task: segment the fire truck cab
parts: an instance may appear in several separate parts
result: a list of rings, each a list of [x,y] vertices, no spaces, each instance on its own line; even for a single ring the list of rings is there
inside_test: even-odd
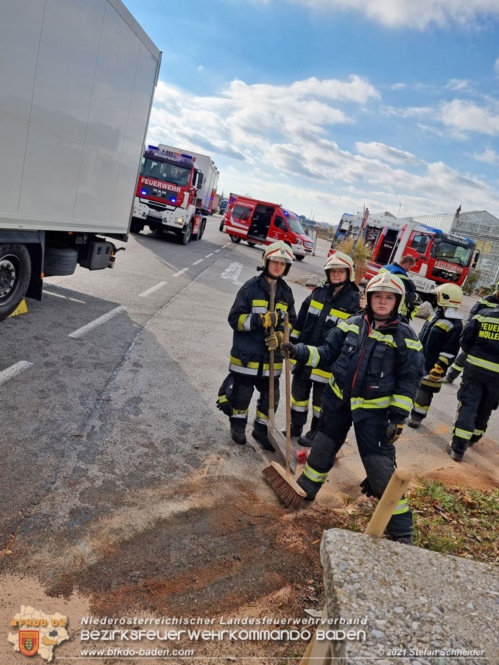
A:
[[[446,233],[440,230],[414,221],[410,218],[402,219],[393,219],[386,223],[369,219],[361,234],[372,253],[364,277],[367,281],[377,274],[383,266],[399,261],[405,255],[412,255],[417,262],[409,273],[417,291],[424,300],[435,302],[434,288],[443,283],[453,283],[462,287],[471,269],[475,267],[478,260],[474,241],[461,235]],[[337,246],[338,242],[335,236],[331,247]]]
[[[247,241],[250,246],[259,245],[269,245],[274,242],[281,240],[290,245],[297,260],[303,260],[306,255],[312,253],[314,245],[312,240],[305,233],[296,214],[283,208],[278,204],[271,203],[239,196],[231,197],[221,227],[230,237],[233,242],[238,243],[243,239]]]

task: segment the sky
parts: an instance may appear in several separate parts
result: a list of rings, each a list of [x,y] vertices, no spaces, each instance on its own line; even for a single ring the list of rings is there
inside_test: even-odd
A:
[[[232,192],[276,203],[318,221],[336,224],[343,213],[388,211],[401,217],[454,212],[460,204],[463,211],[486,210],[499,218],[499,0],[123,0],[127,7],[164,54],[149,125],[148,142],[165,144],[210,155],[220,172],[218,191],[226,196]]]

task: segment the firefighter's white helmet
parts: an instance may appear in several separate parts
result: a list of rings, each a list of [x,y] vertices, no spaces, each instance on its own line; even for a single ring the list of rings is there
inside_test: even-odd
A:
[[[396,275],[389,272],[380,272],[369,281],[365,291],[367,299],[368,307],[370,307],[370,300],[373,293],[378,292],[389,292],[394,293],[397,297],[397,311],[399,311],[403,303],[405,295],[405,287],[402,280]]]
[[[339,251],[335,251],[327,260],[324,266],[324,270],[329,280],[328,271],[334,268],[345,268],[348,272],[348,278],[351,282],[355,280],[355,269],[353,259],[345,253]]]
[[[284,274],[287,275],[294,259],[294,256],[291,247],[283,241],[277,241],[266,247],[263,256],[263,265],[266,270],[267,266],[267,261],[272,260],[284,260],[287,265]]]
[[[463,295],[461,287],[455,284],[447,283],[434,288],[437,298],[437,304],[442,307],[452,307],[458,309],[462,303]]]

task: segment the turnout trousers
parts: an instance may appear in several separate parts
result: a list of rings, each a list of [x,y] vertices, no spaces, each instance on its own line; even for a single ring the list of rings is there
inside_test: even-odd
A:
[[[257,404],[255,422],[265,426],[268,424],[269,404],[269,376],[242,375],[233,373],[234,383],[232,394],[230,400],[232,411],[230,418],[231,427],[238,429],[245,429],[247,423],[249,407],[255,388],[259,394]],[[279,402],[279,377],[274,377],[274,410],[276,410]]]
[[[433,381],[429,379],[423,379],[419,387],[418,391],[411,413],[411,419],[415,420],[420,422],[426,418],[434,396],[440,392],[442,384],[439,382]]]
[[[317,432],[303,475],[307,480],[317,484],[316,493],[326,480],[328,473],[334,465],[336,455],[343,445],[352,424],[351,404],[338,400],[329,387],[324,394],[322,411]],[[370,484],[377,498],[381,497],[396,467],[396,459],[395,446],[387,443],[386,431],[388,426],[386,410],[374,412],[362,420],[353,423],[360,456]],[[412,515],[405,497],[399,503],[387,526],[387,532],[394,539],[407,538],[412,535]]]
[[[319,418],[321,413],[322,400],[327,383],[312,379],[310,369],[306,368],[299,368],[293,375],[292,387],[291,410],[291,424],[295,427],[302,427],[306,424],[307,420],[310,397],[312,392],[312,406],[313,418]]]
[[[477,442],[486,431],[491,412],[497,409],[499,404],[499,383],[496,377],[489,376],[484,372],[477,371],[471,366],[466,363],[461,385],[457,394],[458,400],[458,406],[451,444],[451,448],[458,454],[464,454],[469,445]]]

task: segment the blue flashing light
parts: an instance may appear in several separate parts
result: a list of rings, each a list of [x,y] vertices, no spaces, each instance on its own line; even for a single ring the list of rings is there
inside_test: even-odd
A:
[[[147,190],[141,190],[141,194],[144,196],[146,196],[148,194]]]
[[[176,203],[176,199],[175,197],[171,197],[170,200],[172,203]]]
[[[289,212],[285,210],[284,211],[285,216],[289,217]]]
[[[148,149],[155,150],[159,151],[161,149],[158,146],[148,145]]]

